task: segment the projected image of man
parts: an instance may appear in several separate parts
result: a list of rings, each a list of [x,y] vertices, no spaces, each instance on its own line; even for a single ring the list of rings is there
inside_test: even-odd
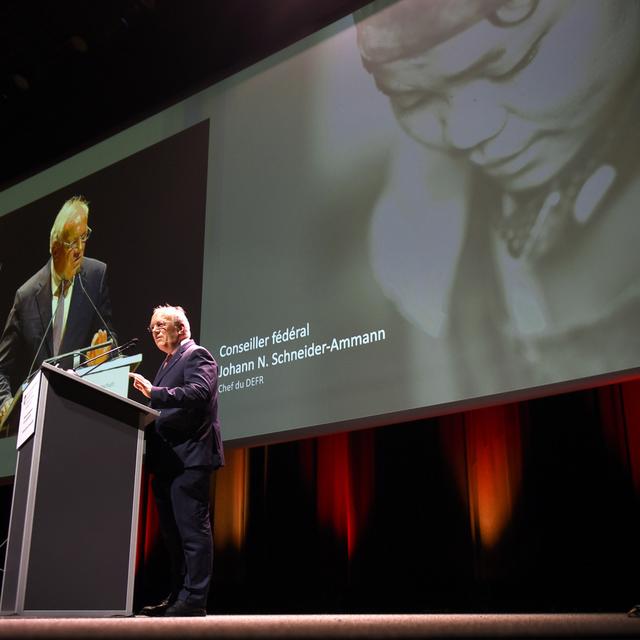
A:
[[[640,305],[637,205],[640,189],[638,153],[640,90],[640,3],[634,0],[452,0],[428,2],[403,0],[395,3],[375,2],[357,15],[358,42],[363,64],[389,102],[398,124],[406,134],[395,150],[390,178],[376,206],[372,220],[371,255],[376,278],[404,316],[428,334],[449,341],[462,393],[481,393],[517,386],[571,379],[640,366],[640,345],[637,329]]]
[[[107,281],[107,267],[105,263],[84,256],[92,229],[88,226],[89,204],[82,196],[75,196],[65,202],[54,220],[49,239],[50,260],[17,290],[0,342],[0,418],[7,412],[12,397],[29,374],[35,371],[45,359],[92,345],[98,345],[115,336],[112,324],[112,313]],[[96,356],[107,349],[99,347],[88,353],[88,357]]]

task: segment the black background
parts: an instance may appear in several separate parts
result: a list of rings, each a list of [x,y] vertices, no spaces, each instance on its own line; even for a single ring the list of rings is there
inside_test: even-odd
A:
[[[81,150],[246,67],[368,3],[362,0],[325,0],[311,3],[300,0],[133,0],[62,0],[58,2],[9,0],[0,3],[0,168],[0,188],[13,184]]]
[[[137,336],[140,340],[135,351],[144,354],[139,372],[152,379],[163,357],[146,331],[153,307],[166,303],[184,306],[190,320],[194,337],[199,338],[209,122],[205,121],[0,218],[0,235],[10,240],[0,245],[0,262],[4,263],[0,287],[0,324],[3,328],[17,288],[49,260],[49,233],[58,210],[69,197],[80,194],[88,198],[90,207],[89,224],[93,232],[86,248],[86,255],[106,262],[115,328],[120,344]]]

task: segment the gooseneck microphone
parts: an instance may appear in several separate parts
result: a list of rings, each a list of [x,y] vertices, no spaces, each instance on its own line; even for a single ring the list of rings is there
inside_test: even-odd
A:
[[[117,346],[118,343],[109,326],[105,321],[102,315],[93,301],[91,297],[86,290],[80,272],[78,272],[77,276],[80,283],[81,288],[84,294],[89,301],[99,318],[113,343]],[[99,344],[94,346],[99,347]]]
[[[103,348],[110,347],[114,342],[110,339],[98,345],[92,345],[54,356],[50,358],[43,360],[43,363],[47,363],[52,365],[56,365],[60,361],[73,356],[81,356],[87,352],[94,350],[97,348]],[[84,362],[83,364],[78,366],[84,366]]]
[[[137,338],[132,338],[131,340],[106,352],[93,357],[71,370],[75,372],[79,367],[85,367],[90,363],[106,356],[110,356],[106,359],[111,360],[115,354],[121,353],[136,344],[140,340]],[[83,377],[91,372],[102,364],[102,361],[86,371],[84,371],[78,376]],[[100,345],[94,345],[92,349],[100,348]]]

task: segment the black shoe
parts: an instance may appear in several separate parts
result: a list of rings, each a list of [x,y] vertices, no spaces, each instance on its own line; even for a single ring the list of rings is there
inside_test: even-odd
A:
[[[627,614],[629,617],[633,617],[640,618],[640,605],[636,605],[631,609],[629,610]]]
[[[206,612],[205,608],[193,606],[182,600],[177,600],[174,604],[167,608],[163,615],[166,617],[185,617],[206,616]]]
[[[173,605],[175,601],[175,597],[169,596],[163,600],[159,603],[155,605],[148,605],[144,607],[140,610],[139,615],[147,616],[152,617],[159,617],[164,615],[167,610]]]

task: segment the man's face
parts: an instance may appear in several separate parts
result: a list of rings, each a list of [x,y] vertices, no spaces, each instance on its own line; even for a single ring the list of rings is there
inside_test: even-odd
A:
[[[173,353],[181,342],[181,334],[172,317],[161,310],[153,314],[149,327],[154,341],[158,349],[168,354]]]
[[[502,4],[491,19],[485,18],[425,52],[400,59],[367,61],[379,88],[389,96],[396,118],[409,135],[428,146],[462,155],[509,191],[518,191],[540,186],[557,174],[577,153],[588,138],[602,123],[603,112],[635,66],[640,47],[637,31],[639,4],[620,0],[543,0],[529,3],[531,12],[509,14],[515,5],[524,6],[527,0]],[[386,35],[370,33],[370,39]],[[506,20],[499,20],[501,10]],[[418,6],[416,20],[421,19]],[[403,34],[392,34],[397,40]]]
[[[80,270],[84,256],[88,230],[87,215],[84,209],[79,205],[75,205],[75,209],[68,219],[63,229],[60,239],[53,244],[52,253],[55,271],[63,279],[70,280]]]

